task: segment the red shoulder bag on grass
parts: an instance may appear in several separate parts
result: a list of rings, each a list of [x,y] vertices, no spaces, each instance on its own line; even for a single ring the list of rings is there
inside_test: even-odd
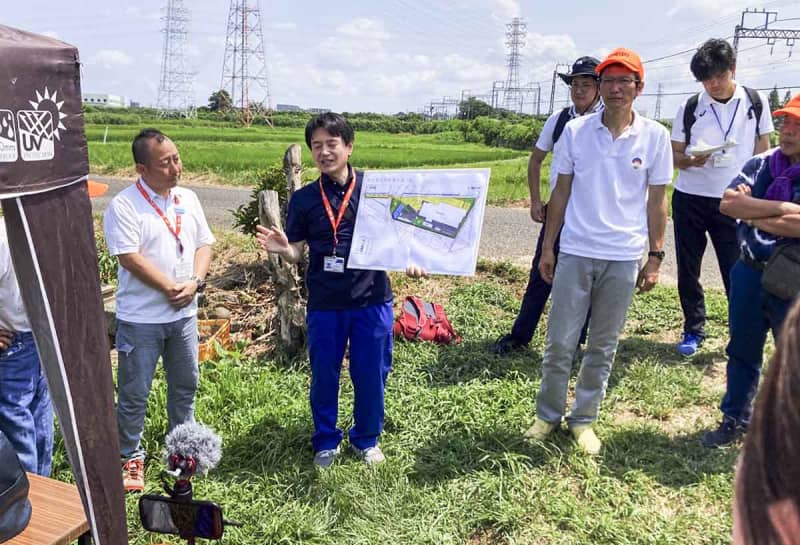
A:
[[[393,329],[395,336],[401,336],[409,340],[416,340],[429,341],[439,344],[461,343],[461,337],[456,334],[446,314],[442,305],[425,301],[415,296],[407,296],[403,301],[400,314],[396,320]]]

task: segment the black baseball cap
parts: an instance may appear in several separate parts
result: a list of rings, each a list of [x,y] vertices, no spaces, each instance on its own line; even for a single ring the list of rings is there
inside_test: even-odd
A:
[[[584,56],[577,59],[573,64],[570,73],[558,73],[558,75],[567,85],[571,84],[573,78],[577,76],[588,76],[596,79],[597,75],[595,69],[600,63],[599,59],[589,56]]]

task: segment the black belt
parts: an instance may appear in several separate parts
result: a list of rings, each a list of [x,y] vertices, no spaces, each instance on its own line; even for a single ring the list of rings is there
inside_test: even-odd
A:
[[[763,271],[765,267],[765,263],[760,261],[755,260],[749,257],[750,256],[743,252],[741,254],[741,259],[745,264],[758,271]]]

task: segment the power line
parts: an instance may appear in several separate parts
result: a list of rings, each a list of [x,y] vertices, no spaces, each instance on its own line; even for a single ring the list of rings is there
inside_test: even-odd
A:
[[[168,0],[163,18],[164,26],[163,30],[164,38],[157,104],[161,116],[172,116],[176,115],[189,117],[194,115],[193,98],[193,87],[194,73],[187,69],[185,61],[185,48],[187,43],[189,12],[183,5],[183,0]]]
[[[522,55],[520,50],[525,46],[525,34],[527,31],[527,26],[523,19],[515,16],[510,24],[506,25],[506,45],[509,49],[507,56],[507,64],[508,72],[504,89],[504,107],[509,110],[516,111],[521,110],[522,96],[519,89],[519,73],[520,63]]]
[[[257,114],[264,114],[271,125],[272,111],[262,29],[260,2],[249,0],[231,0],[228,19],[225,51],[220,88],[229,92],[232,101],[241,111],[243,125],[249,126]]]

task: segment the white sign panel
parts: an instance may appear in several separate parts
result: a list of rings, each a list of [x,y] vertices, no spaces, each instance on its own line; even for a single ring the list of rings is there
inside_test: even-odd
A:
[[[353,239],[347,266],[353,269],[392,270],[402,271],[412,264],[422,267],[430,273],[456,275],[474,275],[488,190],[490,169],[443,169],[434,170],[368,171],[364,174]]]

